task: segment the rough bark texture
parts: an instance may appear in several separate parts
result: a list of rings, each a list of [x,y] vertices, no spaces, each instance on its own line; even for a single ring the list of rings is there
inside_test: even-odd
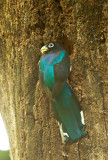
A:
[[[108,6],[107,1],[103,0],[53,0],[40,1],[36,0],[1,0],[0,3],[0,111],[6,126],[9,138],[11,151],[10,152],[11,160],[88,160],[108,160],[108,31],[107,33]],[[71,61],[73,68],[70,78],[70,82],[83,107],[88,134],[88,138],[82,139],[81,141],[70,146],[62,145],[59,130],[56,122],[54,118],[53,111],[50,103],[44,92],[42,90],[38,81],[38,61],[41,55],[39,50],[42,45],[50,42],[55,41],[61,43],[66,48],[70,55]]]

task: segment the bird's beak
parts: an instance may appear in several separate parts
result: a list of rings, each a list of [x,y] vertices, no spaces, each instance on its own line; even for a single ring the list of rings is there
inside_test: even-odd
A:
[[[48,48],[45,44],[45,46],[43,46],[40,50],[43,55],[47,50],[48,52]]]

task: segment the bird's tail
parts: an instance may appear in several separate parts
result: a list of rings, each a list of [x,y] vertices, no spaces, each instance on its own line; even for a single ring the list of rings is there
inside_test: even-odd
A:
[[[79,104],[72,92],[70,87],[66,82],[65,84],[59,95],[54,99],[56,100],[52,100],[52,105],[54,109],[56,119],[57,119],[60,128],[61,138],[62,136],[62,140],[63,144],[65,142],[70,143],[70,144],[75,142],[87,135],[85,131],[84,130],[85,123],[84,122],[83,112],[81,111],[80,113]]]

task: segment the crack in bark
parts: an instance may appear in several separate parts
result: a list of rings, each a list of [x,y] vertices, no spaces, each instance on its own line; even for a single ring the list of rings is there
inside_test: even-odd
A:
[[[80,150],[79,143],[78,141],[78,154],[79,160],[81,160],[80,154]]]
[[[106,120],[105,116],[106,118],[105,112],[104,99],[104,95],[102,95],[103,99],[103,104],[104,116],[104,120],[105,126],[106,136],[107,138],[107,127]]]
[[[69,157],[68,153],[69,153],[70,146],[66,144],[63,145],[63,150],[62,157],[63,155],[63,160],[68,160],[68,155]]]

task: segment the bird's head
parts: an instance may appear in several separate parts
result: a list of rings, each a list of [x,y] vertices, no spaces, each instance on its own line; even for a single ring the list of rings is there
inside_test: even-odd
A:
[[[47,45],[43,46],[40,50],[42,54],[47,54],[51,52],[55,52],[56,53],[58,51],[63,51],[65,49],[61,47],[58,43],[52,42]]]

